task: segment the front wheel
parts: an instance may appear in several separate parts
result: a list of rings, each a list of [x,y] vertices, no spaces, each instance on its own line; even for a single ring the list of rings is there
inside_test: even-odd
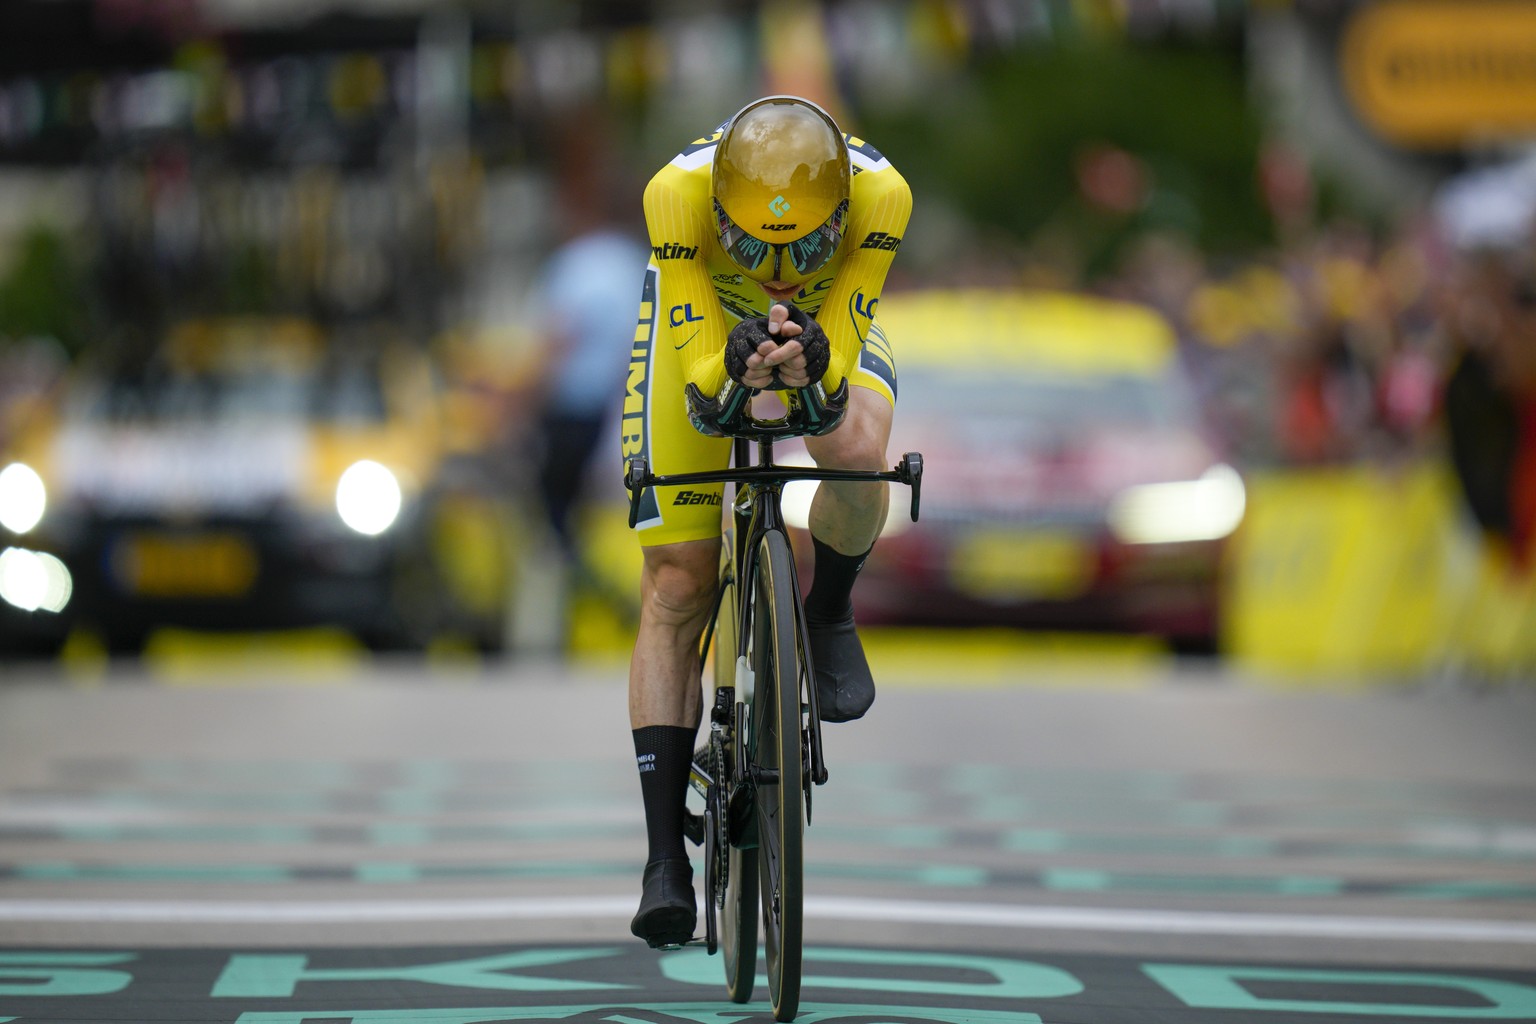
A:
[[[758,548],[752,660],[756,674],[754,764],[765,772],[757,793],[759,868],[769,986],[775,1020],[792,1021],[797,1012],[801,985],[803,918],[803,837],[805,780],[801,694],[801,644],[797,633],[793,568],[787,541],[781,533],[771,531],[763,537]]]

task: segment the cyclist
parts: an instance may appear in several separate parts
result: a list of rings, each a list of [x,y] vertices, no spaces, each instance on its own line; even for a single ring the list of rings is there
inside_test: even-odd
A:
[[[731,378],[747,388],[805,387],[819,380],[831,395],[847,382],[846,414],[833,431],[805,441],[820,466],[882,471],[895,403],[896,377],[890,348],[874,317],[880,292],[911,212],[909,185],[884,157],[860,139],[845,135],[821,107],[798,97],[770,96],[747,105],[712,134],[690,144],[652,178],[643,197],[652,255],[645,273],[623,416],[623,457],[645,456],[657,474],[723,468],[731,442],[694,430],[684,395],[688,383],[711,397]],[[702,700],[697,651],[714,604],[720,554],[723,486],[652,488],[642,498],[637,526],[644,556],[640,621],[630,669],[629,706],[648,832],[648,860],[632,932],[657,948],[690,939],[697,921],[691,869],[683,843],[684,799]],[[816,571],[805,603],[822,718],[841,722],[861,717],[874,699],[874,683],[854,625],[850,590],[885,520],[888,491],[883,483],[822,483],[809,514]]]

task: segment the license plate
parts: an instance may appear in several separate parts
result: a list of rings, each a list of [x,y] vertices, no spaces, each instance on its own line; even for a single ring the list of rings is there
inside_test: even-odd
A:
[[[991,531],[983,530],[971,534],[959,542],[953,550],[950,569],[952,582],[960,591],[985,600],[1063,600],[1080,595],[1092,581],[1093,557],[1091,546],[1076,535],[1047,532],[1041,533],[1012,530]]]
[[[254,583],[257,572],[257,558],[249,542],[239,535],[223,533],[203,533],[187,535],[136,534],[126,537],[117,545],[113,561],[116,579],[123,590],[147,597],[236,597],[245,594]]]

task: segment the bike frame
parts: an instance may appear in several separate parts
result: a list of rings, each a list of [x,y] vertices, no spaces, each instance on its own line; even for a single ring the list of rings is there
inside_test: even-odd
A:
[[[752,421],[757,430],[733,437],[733,465],[727,469],[677,474],[653,475],[643,466],[640,480],[631,471],[631,527],[637,518],[639,497],[644,487],[735,483],[738,491],[731,505],[735,519],[733,564],[743,578],[738,581],[739,607],[730,610],[737,618],[737,638],[743,643],[755,574],[755,551],[763,535],[777,530],[788,538],[781,505],[783,484],[794,481],[900,482],[912,486],[912,519],[917,520],[920,498],[921,460],[910,453],[891,471],[846,470],[780,465],[773,462],[774,440],[794,433],[783,428],[783,421]],[[818,703],[815,685],[806,685],[802,693],[810,709],[809,754],[812,781],[819,786],[828,779],[822,744]],[[795,609],[803,662],[808,668],[808,682],[814,680],[814,667],[796,566],[795,573]],[[723,589],[705,636],[712,636],[723,598]],[[757,449],[756,462],[749,462],[752,445]],[[738,769],[744,756],[738,747]],[[701,665],[708,652],[701,649]]]

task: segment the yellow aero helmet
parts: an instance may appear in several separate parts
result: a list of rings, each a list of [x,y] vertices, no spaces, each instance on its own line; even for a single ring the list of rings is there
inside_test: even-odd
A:
[[[821,269],[836,251],[846,224],[851,171],[847,147],[834,121],[824,110],[809,101],[788,95],[760,99],[742,109],[726,126],[715,153],[710,182],[722,249],[755,281],[802,282]]]

